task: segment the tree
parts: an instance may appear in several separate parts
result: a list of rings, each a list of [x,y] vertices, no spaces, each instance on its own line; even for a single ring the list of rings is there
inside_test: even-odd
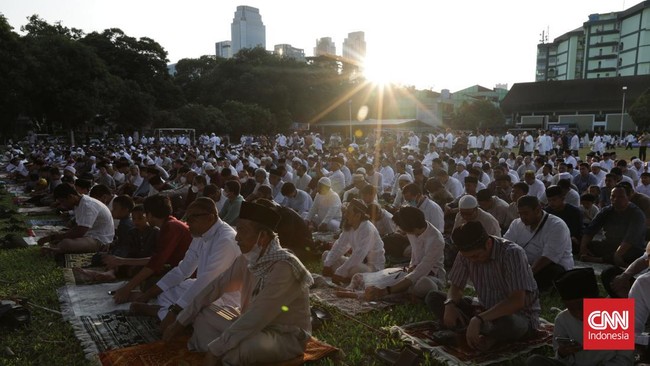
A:
[[[4,134],[13,129],[13,124],[20,112],[25,100],[25,96],[23,92],[25,86],[24,53],[20,38],[12,29],[7,20],[1,13],[0,16],[0,56],[0,93],[0,131]]]
[[[640,96],[639,96],[629,109],[628,112],[634,123],[638,126],[639,130],[646,130],[650,125],[650,89],[648,89]]]
[[[453,115],[451,124],[457,129],[476,129],[497,128],[503,126],[505,123],[505,119],[500,109],[491,102],[486,100],[476,100],[472,102],[463,102],[459,109]]]

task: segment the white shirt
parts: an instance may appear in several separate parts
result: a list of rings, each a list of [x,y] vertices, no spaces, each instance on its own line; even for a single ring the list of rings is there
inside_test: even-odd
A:
[[[295,174],[293,178],[293,183],[297,189],[301,190],[306,191],[309,189],[308,187],[312,177],[307,174],[303,174],[303,176],[301,177],[297,175],[299,174]]]
[[[514,146],[514,136],[510,133],[509,132],[505,135],[504,140],[506,141],[505,148],[508,149],[512,149]]]
[[[305,217],[308,213],[313,203],[311,196],[303,190],[297,190],[297,193],[295,197],[284,197],[284,200],[281,205],[292,209],[298,213],[301,217]]]
[[[407,274],[405,278],[409,280],[412,284],[416,283],[418,279],[428,275],[432,272],[438,278],[445,281],[444,260],[444,252],[445,244],[444,239],[440,231],[435,228],[431,223],[427,223],[427,227],[421,235],[417,236],[413,234],[406,234],[411,247],[411,257],[409,267],[414,268],[411,272]]]
[[[530,196],[535,196],[540,200],[542,200],[545,195],[545,190],[546,188],[542,181],[538,180],[540,179],[535,179],[535,180],[532,185],[530,183],[529,186],[529,191],[527,195]]]
[[[636,192],[644,194],[650,196],[650,184],[648,185],[643,185],[640,181],[639,183],[636,187]]]
[[[438,204],[431,200],[427,197],[424,198],[417,207],[419,209],[424,213],[425,220],[432,224],[435,228],[441,232],[444,232],[444,214],[441,208]]]
[[[580,143],[579,138],[577,134],[574,134],[571,139],[570,142],[570,150],[579,150],[580,148]]]
[[[496,218],[491,215],[480,208],[478,208],[478,213],[476,221],[480,222],[483,227],[488,235],[497,236],[501,237],[501,229],[499,223]],[[457,213],[455,219],[454,225],[454,229],[461,226],[467,222],[460,213]]]
[[[307,220],[314,221],[316,225],[329,222],[331,220],[341,220],[342,216],[341,209],[341,201],[339,196],[330,189],[325,195],[317,193],[312,206],[307,216]]]
[[[454,198],[457,198],[464,194],[464,190],[463,186],[458,179],[457,179],[453,177],[449,177],[447,182],[444,185],[447,190],[451,193]]]
[[[341,194],[343,191],[346,185],[345,183],[345,179],[344,175],[341,170],[338,170],[330,174],[329,178],[331,182],[331,189],[337,194]]]
[[[384,270],[385,260],[383,242],[377,230],[369,220],[366,220],[361,222],[358,228],[354,230],[345,230],[333,245],[324,262],[324,267],[331,267],[340,258],[352,249],[350,257],[339,267],[335,270],[335,274],[341,276],[347,276],[351,268],[363,263],[367,264],[373,271]]]
[[[176,302],[180,307],[184,308],[209,284],[232,265],[241,252],[235,239],[236,231],[230,226],[218,218],[216,223],[200,237],[193,239],[182,261],[158,281],[157,285],[164,292],[188,280],[192,283],[182,294]],[[226,305],[239,306],[239,292],[232,292],[221,297],[222,302],[227,299]],[[196,279],[189,278],[196,270]]]
[[[393,215],[385,209],[381,209],[382,214],[381,218],[377,221],[373,223],[381,236],[387,235],[395,232],[397,228],[395,224],[392,219]]]
[[[385,166],[380,169],[379,173],[382,175],[383,179],[383,190],[391,189],[392,188],[392,184],[395,177],[394,170],[389,166]]]
[[[109,244],[113,241],[115,232],[114,223],[111,212],[105,204],[98,200],[86,195],[82,195],[78,204],[74,209],[75,221],[77,225],[88,228],[84,236],[92,238],[104,244]]]
[[[548,217],[544,225],[535,236],[534,234],[537,228],[532,228],[524,224],[520,218],[515,219],[511,224],[507,232],[503,237],[519,245],[525,250],[528,260],[531,265],[542,256],[561,266],[567,270],[573,269],[574,265],[570,232],[564,221],[558,217],[544,212],[541,223],[544,219],[544,215]]]

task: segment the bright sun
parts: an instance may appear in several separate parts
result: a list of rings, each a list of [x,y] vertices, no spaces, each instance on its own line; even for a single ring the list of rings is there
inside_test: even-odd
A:
[[[363,73],[366,80],[375,84],[384,85],[398,82],[395,76],[396,67],[399,67],[390,61],[392,60],[385,58],[367,58],[364,62],[364,68]]]

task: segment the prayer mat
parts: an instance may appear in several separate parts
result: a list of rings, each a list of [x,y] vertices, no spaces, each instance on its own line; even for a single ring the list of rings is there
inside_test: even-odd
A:
[[[496,346],[488,351],[480,351],[470,348],[467,344],[464,336],[459,336],[457,346],[444,346],[439,344],[433,339],[432,334],[440,329],[438,322],[432,321],[419,322],[402,326],[393,326],[389,328],[391,334],[398,334],[402,340],[413,344],[430,353],[434,359],[444,363],[471,365],[487,365],[514,359],[519,356],[527,354],[532,350],[552,343],[554,325],[541,318],[540,330],[535,335],[517,342],[513,342]]]
[[[310,298],[320,303],[334,307],[347,314],[353,316],[371,311],[388,307],[395,304],[394,302],[382,301],[367,301],[363,300],[363,292],[352,291],[345,288],[339,287],[326,280],[321,276],[315,276],[318,280],[315,287],[310,288]],[[344,293],[348,296],[355,296],[353,297],[342,297],[337,295],[337,291],[339,294]]]
[[[61,219],[29,219],[31,220],[27,220],[27,224],[31,227],[38,226],[63,226],[65,225],[65,221]]]
[[[116,349],[98,354],[102,366],[156,366],[163,365],[167,366],[178,365],[196,366],[203,365],[203,361],[205,353],[199,352],[192,352],[187,349],[187,345],[188,337],[179,337],[179,339],[169,343],[161,341],[120,349]],[[340,350],[328,344],[311,337],[307,344],[307,348],[303,357],[303,362],[312,362],[326,357],[337,358],[341,356]],[[281,363],[275,363],[272,365],[279,366],[284,365]]]
[[[54,212],[54,209],[50,207],[23,207],[17,209],[17,212],[26,215],[43,215]]]
[[[80,316],[70,321],[73,327],[76,337],[79,339],[87,358],[94,358],[98,353],[110,350],[123,348],[157,341],[161,339],[161,335],[159,327],[160,323],[157,318],[142,316],[129,315],[127,312],[116,313]]]
[[[28,237],[22,237],[23,240],[30,246],[35,246],[38,244],[37,241],[44,236],[30,236]]]
[[[125,284],[125,282],[105,283],[91,285],[77,285],[79,286],[67,285],[62,287],[57,290],[64,320],[72,320],[81,316],[91,316],[100,314],[104,314],[129,310],[130,303],[116,305],[114,302],[112,296],[108,294],[108,291],[116,290]]]
[[[614,265],[610,264],[600,263],[585,262],[574,260],[574,268],[583,268],[590,267],[594,269],[594,274],[595,272],[596,276],[600,276],[603,271],[608,268]]]
[[[81,253],[79,254],[65,254],[65,262],[64,267],[67,268],[83,267],[87,267],[91,265],[92,258],[94,255],[94,253]]]

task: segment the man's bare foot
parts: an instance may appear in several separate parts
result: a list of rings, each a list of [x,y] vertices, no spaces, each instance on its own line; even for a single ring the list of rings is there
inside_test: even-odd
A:
[[[130,313],[137,315],[142,315],[146,316],[157,317],[159,308],[162,307],[158,305],[154,305],[138,302],[133,302],[130,306]]]

